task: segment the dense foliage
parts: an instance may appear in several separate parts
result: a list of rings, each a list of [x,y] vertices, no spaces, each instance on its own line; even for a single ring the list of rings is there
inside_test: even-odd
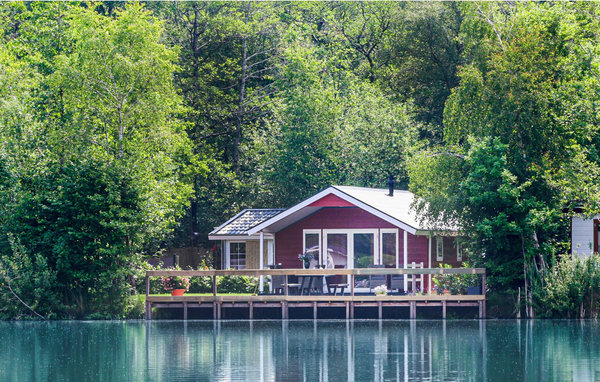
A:
[[[568,250],[568,221],[562,211],[584,202],[589,215],[600,210],[600,134],[598,130],[599,72],[598,5],[594,3],[298,2],[148,2],[61,3],[29,2],[0,4],[0,272],[4,288],[0,289],[3,317],[83,317],[101,314],[118,318],[139,307],[131,298],[145,258],[166,247],[203,246],[211,229],[244,207],[287,207],[332,183],[385,188],[388,175],[395,175],[398,187],[411,189],[423,200],[417,207],[428,220],[458,223],[471,240],[472,261],[489,269],[489,286],[494,292],[521,290],[526,314],[563,315],[564,308],[549,308],[539,301],[552,301],[543,292],[553,284],[550,276],[567,266],[556,259]]]

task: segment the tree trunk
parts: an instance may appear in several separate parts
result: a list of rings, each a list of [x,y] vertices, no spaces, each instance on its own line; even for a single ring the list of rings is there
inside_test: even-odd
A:
[[[241,142],[243,118],[245,110],[244,104],[245,100],[245,96],[248,66],[247,57],[247,44],[248,36],[245,32],[243,36],[242,59],[242,69],[240,81],[240,87],[239,104],[236,117],[236,128],[234,134],[233,163],[233,171],[237,174],[239,174],[239,147]],[[245,25],[248,25],[252,2],[248,1],[248,7],[245,19]]]

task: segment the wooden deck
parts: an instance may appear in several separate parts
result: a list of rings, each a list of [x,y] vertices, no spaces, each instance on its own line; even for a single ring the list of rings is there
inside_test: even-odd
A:
[[[485,269],[478,268],[434,269],[381,269],[323,269],[231,270],[183,271],[148,271],[146,277],[146,319],[150,320],[152,308],[183,308],[183,318],[187,320],[189,308],[212,308],[213,319],[221,319],[223,309],[232,308],[246,308],[250,319],[254,319],[254,310],[264,308],[281,308],[281,319],[289,319],[289,308],[312,308],[314,320],[318,318],[318,308],[345,308],[345,318],[353,319],[355,307],[377,307],[378,318],[383,318],[383,307],[408,307],[410,319],[416,318],[417,307],[441,307],[442,318],[446,318],[446,307],[478,307],[480,318],[485,318],[485,304],[486,300],[485,289]],[[380,296],[355,294],[354,285],[354,275],[380,275],[383,274],[428,275],[443,274],[479,274],[482,278],[482,295],[446,295],[428,294],[394,295]],[[337,274],[351,276],[350,292],[346,295],[289,295],[287,288],[283,295],[218,295],[216,277],[242,275],[256,276],[281,275],[287,276],[320,275],[325,276]],[[213,295],[162,296],[149,294],[149,277],[172,276],[213,277]],[[415,285],[415,278],[412,278],[412,290],[416,290]]]

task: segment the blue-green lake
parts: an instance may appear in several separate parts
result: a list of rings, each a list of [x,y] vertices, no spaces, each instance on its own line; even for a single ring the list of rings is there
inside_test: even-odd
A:
[[[438,381],[600,381],[600,324],[595,321],[487,321],[470,320],[425,321],[342,321],[213,321],[20,322],[0,322],[0,380],[5,381]]]

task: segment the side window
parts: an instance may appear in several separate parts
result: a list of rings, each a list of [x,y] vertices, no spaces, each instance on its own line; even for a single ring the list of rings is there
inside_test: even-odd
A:
[[[230,268],[235,269],[246,269],[246,242],[230,242]]]
[[[437,237],[436,240],[436,260],[439,262],[443,261],[443,238],[441,237]]]

